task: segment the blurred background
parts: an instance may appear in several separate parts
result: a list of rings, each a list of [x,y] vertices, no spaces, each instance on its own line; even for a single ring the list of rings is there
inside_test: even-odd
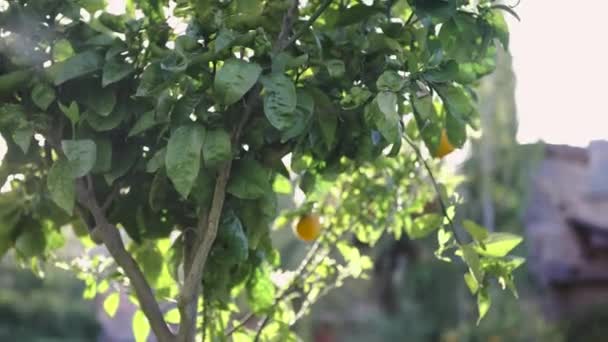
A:
[[[606,31],[603,21],[608,5],[597,1],[580,1],[575,8],[547,0],[522,0],[516,7],[521,23],[510,17],[511,52],[499,54],[498,70],[482,82],[479,89],[480,109],[484,133],[447,158],[446,166],[465,178],[459,190],[465,200],[458,214],[472,219],[495,231],[511,232],[524,235],[526,241],[514,252],[529,259],[516,273],[519,300],[500,290],[493,294],[493,307],[480,325],[476,326],[476,306],[466,288],[460,269],[434,258],[435,241],[385,240],[372,251],[375,266],[369,280],[350,281],[313,306],[312,313],[296,327],[305,341],[325,342],[336,341],[485,341],[489,342],[534,341],[608,341],[608,257],[608,152],[608,123],[602,116],[607,111],[598,105],[606,90],[608,50],[603,46]],[[131,335],[108,337],[110,324],[102,309],[103,297],[92,300],[82,299],[85,282],[58,268],[41,279],[28,270],[20,270],[7,255],[0,265],[0,341],[129,341]],[[295,259],[307,247],[294,239],[290,231],[281,229],[275,238],[277,244]],[[81,253],[83,248],[75,242],[68,245],[66,253]]]

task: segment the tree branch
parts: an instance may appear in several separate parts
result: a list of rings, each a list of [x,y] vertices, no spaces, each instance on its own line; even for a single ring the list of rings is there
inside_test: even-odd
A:
[[[297,32],[285,43],[284,47],[290,46],[292,44],[299,38],[303,35],[306,30],[312,25],[329,6],[333,0],[325,0],[320,6],[310,17],[305,24],[305,26]]]
[[[92,214],[104,244],[118,265],[122,268],[129,279],[134,289],[140,304],[141,309],[147,318],[154,333],[159,341],[166,342],[173,341],[175,337],[168,327],[165,321],[162,313],[155,298],[152,290],[136,262],[126,250],[118,229],[108,221],[96,199],[92,187],[87,187],[83,179],[79,179],[76,183],[77,191],[77,200],[83,206]],[[91,182],[90,178],[87,182]]]
[[[230,175],[233,160],[231,158],[221,166],[217,175],[211,207],[205,220],[199,220],[199,229],[196,249],[190,263],[190,270],[187,274],[181,292],[178,305],[181,314],[178,341],[183,342],[192,341],[191,332],[196,330],[196,316],[197,304],[198,292],[200,292],[201,281],[208,256],[217,236],[222,210],[226,195],[226,189]],[[244,114],[231,135],[232,146],[238,147],[242,131],[260,100],[261,85],[257,83],[248,94],[248,101],[244,101]],[[293,0],[292,5],[284,16],[281,30],[272,54],[277,54],[290,44],[287,40],[288,33],[292,30],[298,6],[298,0]]]
[[[422,163],[428,174],[430,178],[435,191],[438,197],[438,199],[442,213],[447,220],[451,230],[452,230],[455,239],[458,244],[463,244],[459,237],[456,229],[454,224],[447,211],[447,207],[444,201],[437,181],[430,167],[422,155],[419,148],[404,133],[404,138],[408,144],[414,151],[416,155],[418,160]]]

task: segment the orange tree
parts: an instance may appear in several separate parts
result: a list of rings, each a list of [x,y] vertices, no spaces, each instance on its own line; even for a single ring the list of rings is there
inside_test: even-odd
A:
[[[437,231],[440,257],[452,251],[469,266],[464,278],[479,303],[481,317],[490,307],[486,287],[491,276],[512,288],[511,272],[521,261],[505,256],[520,238],[489,233],[472,222],[455,223],[453,187],[440,185],[432,174],[433,163],[423,160],[422,142],[432,156],[442,156],[465,143],[467,127],[478,128],[473,84],[493,69],[496,48],[508,45],[508,31],[502,14],[513,10],[492,1],[440,0],[271,0],[149,0],[112,1],[98,0],[13,0],[0,2],[0,130],[8,147],[0,171],[6,184],[0,197],[0,252],[14,251],[18,261],[40,272],[48,262],[76,270],[87,284],[86,296],[109,290],[108,281],[122,283],[140,309],[133,318],[134,336],[141,341],[152,331],[159,341],[231,340],[293,340],[291,327],[315,299],[350,276],[363,276],[371,263],[350,241],[349,234],[372,245],[385,231],[417,238]],[[282,215],[276,226],[313,211],[324,217],[322,233],[296,270],[283,270],[270,233],[277,214],[277,194],[289,189],[291,179],[306,196],[306,201],[298,210]],[[65,227],[72,227],[82,240],[104,245],[110,255],[59,261],[53,252],[63,245]],[[104,304],[109,315],[116,311],[119,296],[110,294]],[[437,213],[423,210],[435,196],[438,202]],[[462,225],[469,234],[459,237],[455,230]]]

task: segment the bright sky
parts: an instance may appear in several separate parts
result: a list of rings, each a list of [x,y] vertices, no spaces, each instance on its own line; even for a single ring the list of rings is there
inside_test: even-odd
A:
[[[517,80],[516,96],[519,121],[519,131],[518,138],[522,143],[533,142],[541,139],[549,143],[576,145],[586,147],[591,139],[608,139],[608,111],[602,99],[608,97],[608,50],[606,34],[606,13],[608,13],[608,3],[602,1],[582,0],[570,3],[551,0],[522,0],[516,9],[523,21],[509,20],[511,35],[511,50]]]

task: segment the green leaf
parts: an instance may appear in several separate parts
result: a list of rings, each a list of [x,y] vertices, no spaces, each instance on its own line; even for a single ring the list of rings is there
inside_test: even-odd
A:
[[[341,11],[336,22],[336,26],[346,26],[361,22],[367,19],[381,10],[377,7],[372,7],[361,4],[356,4],[358,5],[351,6]]]
[[[240,160],[234,164],[234,167],[227,188],[227,192],[241,199],[255,199],[263,196],[268,192],[273,190],[269,181],[268,172],[261,164],[254,160],[246,160]]]
[[[453,115],[454,117],[463,122],[466,122],[475,129],[479,129],[478,120],[478,113],[470,97],[461,86],[453,85],[438,85],[436,89],[442,100],[449,114]]]
[[[514,234],[508,233],[501,232],[497,233],[490,233],[487,238],[482,242],[485,246],[485,250],[482,246],[476,246],[475,250],[481,255],[493,257],[503,257],[507,255],[507,254],[521,243],[523,239],[519,236]]]
[[[218,233],[218,238],[225,252],[222,262],[237,264],[247,261],[249,248],[248,243],[247,236],[246,236],[241,222],[237,216],[232,211],[228,211],[228,214],[223,215]]]
[[[428,235],[434,231],[440,228],[443,220],[442,216],[438,214],[434,213],[429,213],[418,217],[414,220],[412,225],[406,226],[406,231],[408,235],[411,239],[417,239],[422,238]]]
[[[94,14],[97,11],[102,10],[106,8],[106,0],[75,0],[74,2],[76,3],[83,8],[87,10],[90,14]]]
[[[138,135],[155,126],[160,123],[156,120],[155,111],[148,111],[141,115],[136,122],[127,135],[130,137]]]
[[[103,306],[105,311],[108,316],[112,318],[114,317],[118,309],[120,302],[120,296],[119,292],[113,292],[104,299]]]
[[[215,166],[224,161],[231,159],[232,155],[231,150],[231,142],[230,135],[223,129],[216,129],[207,131],[203,147],[203,155],[205,166]]]
[[[379,92],[373,102],[368,107],[368,113],[379,131],[386,140],[392,143],[397,143],[400,138],[400,119],[397,110],[397,97],[395,93],[389,92]]]
[[[437,150],[440,144],[441,130],[440,119],[433,103],[431,96],[426,96],[418,98],[414,97],[412,100],[415,118],[419,131],[428,150],[434,154]]]
[[[128,76],[135,71],[134,67],[131,64],[113,59],[106,62],[103,68],[102,77],[102,87],[106,87],[108,85],[119,81],[123,79]]]
[[[215,75],[214,86],[215,92],[220,103],[227,106],[236,102],[244,96],[246,92],[250,90],[257,81],[262,69],[258,64],[252,63],[248,63],[239,59],[233,58],[226,61],[222,67]]]
[[[274,73],[270,75],[262,77],[261,81],[264,87],[264,112],[271,125],[281,131],[285,131],[294,126],[296,122],[295,113],[297,102],[297,96],[294,84],[290,78],[280,73]]]
[[[110,171],[112,163],[112,145],[110,140],[105,138],[100,139],[95,139],[96,151],[96,161],[91,173],[104,173]]]
[[[397,92],[401,90],[405,83],[405,79],[399,75],[396,71],[388,70],[381,74],[376,83],[378,90],[384,92]]]
[[[21,255],[26,258],[31,258],[36,256],[40,256],[44,253],[46,245],[46,240],[45,236],[39,226],[39,222],[33,221],[29,224],[22,228],[26,231],[21,233],[18,237],[15,242],[15,248],[17,252]]]
[[[68,161],[63,159],[58,159],[53,165],[49,171],[47,178],[47,186],[52,200],[61,208],[71,215],[73,210],[75,198],[75,188],[74,179],[72,175],[73,172]]]
[[[63,151],[69,161],[72,174],[74,178],[82,177],[91,171],[95,164],[97,156],[96,146],[93,140],[86,139],[84,140],[64,140],[61,142]]]
[[[72,45],[68,40],[64,39],[57,40],[54,45],[52,50],[53,56],[53,62],[61,62],[66,60],[74,55],[74,51]]]
[[[292,194],[293,190],[293,188],[292,184],[289,179],[282,175],[277,175],[273,183],[273,191],[278,194],[284,194],[288,195]]]
[[[47,73],[53,81],[56,86],[75,78],[80,77],[100,69],[103,63],[103,57],[99,54],[93,51],[87,51],[75,55],[64,61],[57,63],[46,69]]]
[[[144,314],[141,310],[137,310],[134,314],[132,320],[132,325],[133,335],[136,342],[146,342],[150,333],[150,326],[148,321]]]
[[[470,291],[472,295],[476,294],[479,289],[479,284],[471,272],[468,272],[464,274],[464,279],[466,284]]]
[[[95,131],[102,132],[108,131],[113,129],[119,126],[125,118],[127,114],[125,109],[118,107],[107,116],[102,116],[94,112],[95,111],[87,110],[83,115],[84,119]]]
[[[292,127],[282,133],[281,140],[283,142],[299,136],[304,133],[310,122],[314,109],[314,101],[312,96],[308,92],[301,90],[297,90],[297,102],[294,123]],[[325,124],[325,127],[320,126],[324,133],[330,134],[334,134],[334,132],[329,133],[324,130],[331,130],[331,122],[322,122],[319,119],[319,124],[321,125]],[[335,132],[335,124],[334,126],[334,130]]]
[[[177,76],[175,74],[161,68],[160,62],[153,62],[144,71],[140,78],[140,82],[135,95],[141,97],[157,95],[157,93],[164,90],[172,83],[173,83]]]
[[[460,248],[462,252],[462,257],[463,259],[469,267],[471,273],[475,279],[478,284],[483,284],[484,277],[484,273],[481,267],[480,260],[478,255],[474,248],[469,244],[465,245],[461,245]]]
[[[178,308],[173,308],[165,313],[164,316],[166,322],[170,324],[179,324],[180,320],[180,316]]]
[[[148,161],[146,165],[146,172],[150,173],[154,173],[155,172],[165,164],[166,152],[166,148],[161,148],[163,149],[158,150]]]
[[[28,152],[34,133],[34,127],[30,124],[26,124],[21,127],[17,128],[12,134],[12,138],[15,143],[20,147],[24,154]]]
[[[50,104],[54,101],[56,97],[55,90],[47,84],[43,83],[37,83],[32,90],[31,95],[32,100],[36,106],[43,110],[47,110]]]
[[[74,125],[79,122],[80,118],[80,112],[77,103],[74,101],[72,101],[69,107],[66,107],[62,104],[60,102],[58,103],[60,108],[73,125]]]
[[[215,53],[217,53],[221,51],[230,46],[237,37],[238,36],[233,30],[225,28],[221,28],[215,40],[214,41],[215,46],[214,49]]]
[[[329,74],[331,78],[339,78],[343,76],[345,72],[345,65],[343,61],[341,60],[335,59],[331,59],[333,60],[327,60],[325,64]]]
[[[112,167],[109,173],[105,174],[104,177],[107,183],[110,185],[117,179],[125,175],[140,157],[140,147],[136,145],[130,145],[125,148],[118,150],[115,148],[113,149],[112,158]]]
[[[449,142],[454,146],[458,148],[462,147],[466,141],[467,136],[466,127],[466,122],[460,119],[448,111],[445,117],[445,126]]]
[[[488,233],[487,229],[470,220],[464,220],[462,224],[465,229],[476,241],[482,241],[488,237]]]
[[[247,298],[252,312],[257,313],[263,312],[271,308],[274,302],[275,296],[275,288],[270,278],[270,273],[267,266],[264,266],[255,268],[255,271],[247,285]]]
[[[491,298],[488,294],[487,289],[483,288],[477,294],[477,302],[479,317],[478,315],[477,326],[485,316],[489,310],[491,306]]]
[[[195,182],[200,169],[201,153],[205,137],[205,130],[203,126],[193,124],[178,127],[171,135],[167,147],[165,162],[168,177],[173,183],[177,191],[186,199]]]
[[[509,32],[507,23],[503,15],[499,10],[495,9],[488,12],[486,19],[490,25],[494,30],[496,36],[503,46],[506,51],[509,47]]]
[[[109,88],[100,88],[96,89],[91,89],[91,91],[87,92],[85,97],[83,100],[84,104],[91,110],[100,115],[105,117],[109,116],[112,112],[116,104],[116,95],[113,89]]]

